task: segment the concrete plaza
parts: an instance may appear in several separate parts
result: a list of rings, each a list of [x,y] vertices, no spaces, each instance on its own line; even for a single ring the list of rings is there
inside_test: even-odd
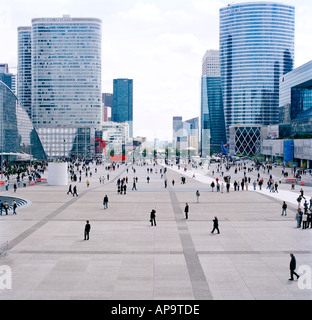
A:
[[[99,177],[107,174],[103,166],[97,166],[97,174],[92,167],[93,174],[88,188],[84,175],[81,183],[77,183],[79,197],[66,194],[69,187],[41,185],[18,189],[15,195],[12,190],[2,191],[0,195],[16,197],[28,200],[30,204],[18,210],[16,215],[0,216],[0,243],[9,240],[10,251],[0,259],[0,264],[10,267],[12,274],[12,288],[0,290],[0,299],[60,299],[171,300],[280,299],[284,300],[303,299],[312,299],[312,290],[300,288],[298,280],[289,281],[289,254],[294,253],[297,260],[297,267],[304,266],[312,267],[311,230],[296,229],[295,213],[297,208],[296,199],[299,189],[290,192],[289,185],[281,186],[279,194],[270,194],[269,190],[253,191],[250,184],[249,191],[211,192],[210,181],[215,178],[197,173],[195,179],[189,171],[185,172],[174,167],[167,169],[168,188],[164,188],[164,181],[159,172],[160,166],[135,166],[136,172],[123,165],[110,175],[110,181],[99,183]],[[127,195],[117,194],[116,179],[128,176],[129,181]],[[219,218],[221,234],[211,234],[214,215]],[[83,234],[86,219],[91,223],[90,240],[84,241]],[[152,208],[156,209],[157,227],[150,226],[149,216]],[[287,216],[281,216],[282,199],[288,202]],[[189,219],[185,220],[184,209],[186,201],[190,205]],[[133,177],[138,177],[137,191],[131,191]],[[103,198],[107,193],[109,200],[108,209],[103,209]],[[312,195],[312,188],[304,187],[308,200]],[[180,182],[181,173],[186,176],[186,185]],[[200,190],[200,199],[198,204],[195,191]],[[153,168],[153,173],[147,174],[147,168]],[[150,178],[150,184],[146,179],[148,174]]]

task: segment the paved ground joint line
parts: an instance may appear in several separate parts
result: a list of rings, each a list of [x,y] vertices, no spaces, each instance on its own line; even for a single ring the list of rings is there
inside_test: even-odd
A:
[[[213,299],[211,291],[208,284],[197,253],[190,234],[187,226],[185,220],[182,220],[184,216],[179,204],[177,197],[173,188],[169,187],[169,193],[171,200],[178,229],[182,247],[187,266],[188,271],[195,299],[198,300],[211,300]]]

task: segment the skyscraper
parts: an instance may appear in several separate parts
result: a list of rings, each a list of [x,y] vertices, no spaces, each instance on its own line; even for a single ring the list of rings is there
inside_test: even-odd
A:
[[[113,79],[113,100],[112,117],[112,121],[118,123],[127,122],[129,125],[129,138],[133,138],[133,79]]]
[[[217,152],[220,150],[221,142],[226,142],[225,133],[225,128],[224,113],[222,97],[220,71],[219,54],[219,50],[208,50],[203,57],[202,69],[201,88],[201,154],[204,158],[212,152]]]
[[[32,121],[38,132],[48,156],[55,157],[75,155],[76,156],[85,156],[94,153],[96,131],[101,128],[101,20],[92,18],[71,18],[67,15],[60,18],[37,18],[32,20],[31,65],[31,73],[32,85],[31,89]]]
[[[269,125],[278,123],[279,119],[278,107],[279,103],[279,77],[293,69],[294,51],[295,7],[278,3],[261,1],[238,4],[232,4],[220,9],[220,52],[221,78],[227,137],[229,137],[229,126],[241,124]]]
[[[31,119],[31,27],[18,27],[18,62],[17,85],[17,95],[20,102],[28,114]]]

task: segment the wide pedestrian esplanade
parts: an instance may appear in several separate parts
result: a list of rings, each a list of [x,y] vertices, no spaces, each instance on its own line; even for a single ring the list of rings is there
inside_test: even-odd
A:
[[[311,230],[297,229],[295,219],[296,204],[289,203],[287,216],[281,216],[281,200],[266,193],[250,191],[246,192],[211,192],[211,185],[200,181],[199,173],[194,179],[186,174],[186,184],[180,184],[182,171],[169,169],[162,179],[159,171],[161,166],[152,167],[153,173],[147,173],[147,166],[135,166],[136,172],[123,165],[117,170],[110,173],[110,180],[100,184],[99,177],[107,175],[104,166],[97,166],[97,173],[93,172],[89,188],[83,173],[81,183],[77,183],[79,197],[67,195],[68,187],[55,187],[43,185],[18,189],[15,196],[11,190],[0,194],[29,200],[31,204],[17,211],[17,215],[0,216],[0,243],[8,240],[10,249],[7,255],[1,258],[0,265],[10,266],[12,273],[12,289],[0,290],[0,299],[142,299],[146,300],[187,299],[205,300],[216,299],[312,299],[312,291],[300,289],[297,281],[289,282],[289,253],[295,253],[298,265],[312,266]],[[129,181],[126,195],[117,194],[116,180],[127,176]],[[87,219],[91,223],[90,241],[84,241],[84,227]],[[219,220],[220,234],[211,234],[215,215]],[[152,227],[149,220],[152,208],[156,210],[157,226]],[[137,190],[131,191],[133,177],[138,177]],[[103,197],[108,194],[108,210],[103,208]],[[190,208],[187,221],[184,214],[185,202]],[[201,192],[198,204],[196,194],[197,189]],[[165,177],[169,183],[166,189],[164,185]],[[299,191],[293,191],[294,199]],[[151,180],[147,184],[147,174]]]

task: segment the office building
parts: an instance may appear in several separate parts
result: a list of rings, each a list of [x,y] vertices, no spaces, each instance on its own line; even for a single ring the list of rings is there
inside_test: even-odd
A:
[[[17,83],[17,95],[20,102],[28,114],[31,119],[31,57],[31,27],[18,27],[18,60]]]
[[[113,97],[112,120],[114,122],[121,123],[125,123],[125,122],[129,124],[129,134],[130,138],[133,138],[133,79],[127,79],[121,78],[123,79],[113,79]]]
[[[4,160],[10,162],[11,158],[17,159],[21,156],[26,155],[30,156],[31,155],[38,160],[46,160],[46,156],[42,145],[27,113],[22,106],[14,93],[7,85],[0,81],[0,152],[1,156],[0,167]]]
[[[125,155],[126,146],[129,141],[129,124],[127,123],[105,122],[102,126],[103,135],[102,139],[105,141],[106,147],[106,154],[108,155],[112,155],[116,156]]]
[[[92,18],[72,18],[68,15],[61,18],[38,18],[32,19],[31,64],[31,112],[33,124],[38,131],[47,155],[53,158],[74,156],[83,157],[95,154],[95,142],[96,134],[101,128],[101,20]]]
[[[222,96],[220,70],[219,55],[219,50],[208,50],[204,56],[202,66],[201,89],[201,142],[201,156],[204,157],[208,156],[212,153],[220,151],[221,143],[226,143],[225,128],[224,113]]]
[[[302,118],[304,113],[308,111],[312,108],[312,61],[311,61],[302,65],[288,73],[282,76],[280,80],[280,97],[279,101],[280,115],[280,123],[286,124],[290,124],[292,122],[298,117]]]
[[[103,115],[103,119],[102,117],[103,122],[111,121],[111,115],[113,104],[113,94],[111,93],[102,93],[102,105],[103,111],[102,109]]]
[[[279,3],[259,1],[236,4],[230,4],[226,7],[220,9],[220,58],[222,93],[227,137],[229,137],[229,127],[239,125],[270,125],[279,123],[279,78],[293,69],[294,57],[295,7]]]
[[[199,118],[194,118],[184,121],[182,117],[178,116],[173,116],[173,147],[179,151],[184,150],[192,150],[197,154],[199,150]]]
[[[16,94],[16,75],[9,72],[9,68],[7,63],[2,63],[4,64],[0,64],[0,81],[1,81],[5,84]]]

